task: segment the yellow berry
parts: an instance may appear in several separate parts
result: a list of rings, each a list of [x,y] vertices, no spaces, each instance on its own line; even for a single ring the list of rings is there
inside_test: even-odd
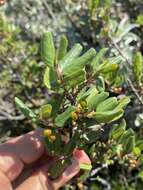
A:
[[[49,138],[52,142],[56,140],[56,136],[55,135],[51,135]]]
[[[46,137],[50,137],[52,133],[52,130],[50,129],[46,129],[45,131],[44,129],[43,135]]]
[[[79,103],[76,108],[76,112],[79,113],[81,113],[82,109],[81,105]]]
[[[78,119],[78,115],[74,112],[71,112],[71,116],[74,121],[76,121]]]
[[[79,189],[82,190],[84,188],[83,184],[79,182],[78,184],[77,184]]]
[[[61,84],[61,80],[57,80],[58,84]]]

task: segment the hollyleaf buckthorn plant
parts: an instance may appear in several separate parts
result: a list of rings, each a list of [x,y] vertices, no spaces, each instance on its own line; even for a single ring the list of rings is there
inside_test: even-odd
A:
[[[49,155],[58,157],[59,158],[50,169],[49,173],[52,178],[57,178],[68,165],[70,162],[74,149],[83,149],[93,142],[98,133],[98,130],[104,130],[104,127],[107,123],[108,125],[122,117],[124,112],[124,108],[131,100],[127,97],[118,98],[114,97],[110,97],[110,95],[106,90],[106,83],[104,79],[107,79],[111,72],[117,72],[118,68],[118,64],[114,63],[110,63],[106,60],[102,61],[102,56],[109,50],[104,48],[98,53],[92,48],[82,54],[83,47],[77,43],[68,51],[68,41],[66,37],[62,36],[57,51],[55,48],[52,35],[49,31],[43,35],[41,42],[41,57],[46,67],[43,79],[45,86],[48,90],[50,97],[47,103],[40,108],[38,114],[35,113],[30,109],[17,97],[15,99],[16,104],[26,117],[30,118],[37,123],[37,126],[44,128],[43,136],[45,140],[45,146],[47,149]],[[125,126],[124,122],[119,125],[115,125],[109,134],[112,139],[118,140],[120,145],[124,139],[125,145],[123,151],[131,151],[134,147],[134,136],[132,131],[125,130]],[[85,170],[91,170],[91,165],[82,164],[81,168]]]

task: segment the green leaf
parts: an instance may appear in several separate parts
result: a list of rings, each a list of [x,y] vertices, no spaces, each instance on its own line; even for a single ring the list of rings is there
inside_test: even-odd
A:
[[[72,48],[64,57],[61,61],[60,60],[59,66],[61,70],[62,71],[68,67],[75,58],[79,55],[80,55],[80,54],[82,50],[82,46],[79,44],[75,44]]]
[[[102,112],[97,112],[93,113],[93,118],[95,118],[95,120],[99,123],[108,123],[116,120],[120,118],[121,116],[122,118],[123,112],[124,114],[123,110],[119,109],[121,110],[117,110]]]
[[[100,1],[98,0],[88,0],[88,8],[90,12],[91,16],[95,10],[99,7],[100,3]]]
[[[50,66],[48,66],[45,71],[43,81],[45,85],[48,89],[56,89],[58,87],[57,78],[56,72],[51,68],[48,67]]]
[[[98,93],[98,92],[95,86],[93,84],[87,91],[86,88],[84,88],[78,93],[77,98],[77,102],[79,102],[86,99],[87,98],[88,99],[89,98],[90,100],[90,96],[93,96]]]
[[[39,113],[41,118],[43,118],[41,119],[47,118],[51,116],[52,108],[53,107],[49,104],[45,105],[40,108],[40,113]]]
[[[130,136],[124,140],[123,145],[123,152],[127,154],[127,153],[131,153],[133,150],[135,146],[135,136]]]
[[[54,145],[54,143],[49,140],[48,137],[44,137],[44,143],[46,150],[47,151],[49,156],[55,156]]]
[[[63,98],[62,94],[55,94],[55,96],[54,94],[48,103],[51,104],[53,109],[52,110],[51,116],[55,118],[57,115],[60,109],[60,107],[62,103]]]
[[[143,14],[139,14],[137,17],[136,23],[140,25],[141,26],[143,26]]]
[[[133,150],[133,154],[136,156],[140,156],[141,155],[141,151],[138,147],[134,147]]]
[[[70,163],[71,165],[71,161],[67,159],[66,160],[62,159],[56,161],[52,164],[51,165],[48,170],[49,174],[50,174],[50,178],[55,179],[59,177],[69,165]]]
[[[80,98],[79,100],[82,100],[86,98],[86,100],[87,102],[90,98],[98,93],[98,91],[95,85],[92,85],[90,88],[84,91],[83,92],[83,93]]]
[[[124,144],[125,140],[129,138],[130,136],[134,136],[134,131],[130,128],[119,138],[118,143],[120,144]]]
[[[115,72],[119,67],[119,65],[114,63],[110,64],[112,63],[108,63],[104,64],[101,64],[101,66],[99,70],[99,72],[103,73],[103,74],[111,72]]]
[[[111,97],[107,99],[100,103],[99,104],[96,109],[97,112],[99,112],[113,110],[118,104],[117,98],[113,97]]]
[[[143,170],[141,170],[138,175],[138,176],[141,180],[143,183]]]
[[[102,92],[99,94],[98,95],[96,90],[95,93],[91,94],[87,99],[87,103],[89,110],[90,111],[96,109],[96,108],[98,105],[99,104],[106,99],[109,95],[110,94],[106,92]]]
[[[78,179],[80,183],[84,183],[89,177],[90,176],[90,171],[88,170],[85,171],[80,176]],[[97,189],[94,189],[94,190],[97,190]],[[92,189],[93,190],[93,189]],[[99,190],[99,189],[98,190]]]
[[[88,95],[86,99],[87,104],[90,110],[91,108],[92,110],[93,99],[98,93],[98,91],[96,87],[94,86],[91,87],[91,89],[90,87],[86,93]]]
[[[67,68],[66,66],[63,70],[63,74],[66,75],[70,75],[75,72],[82,70],[89,61],[92,60],[96,53],[96,51],[92,48],[90,49],[85,53],[81,56],[75,59],[71,62],[70,63]]]
[[[54,142],[54,151],[56,155],[57,156],[61,156],[61,153],[63,156],[63,151],[64,141],[63,143],[61,134],[57,134],[59,133],[55,134],[57,133],[53,134],[56,135],[56,140]]]
[[[118,101],[118,104],[116,108],[119,109],[125,108],[127,105],[128,103],[129,105],[130,99],[129,97],[124,97],[122,98]]]
[[[68,119],[71,118],[71,114],[75,109],[75,107],[73,106],[69,106],[65,111],[57,116],[55,120],[55,125],[59,127],[63,127]]]
[[[105,85],[104,78],[102,76],[98,76],[98,77],[96,81],[97,89],[101,92],[105,90]]]
[[[123,150],[123,146],[121,144],[117,144],[114,148],[113,146],[113,156],[114,154],[114,153],[118,155],[120,157]]]
[[[136,142],[136,146],[141,150],[139,151],[143,151],[143,140],[139,140]]]
[[[72,87],[74,87],[74,86],[82,84],[86,79],[86,73],[84,69],[81,70],[77,71],[76,70],[73,74],[72,72],[71,75],[69,75],[63,78],[63,80],[65,83],[66,84]]]
[[[104,48],[102,49],[97,53],[95,57],[91,63],[92,67],[93,67],[93,71],[97,71],[98,67],[98,65],[99,67],[102,62],[103,62],[106,52],[107,54],[108,48]]]
[[[143,74],[143,58],[141,52],[138,52],[134,55],[133,60],[133,70],[135,81],[136,83],[140,85]]]
[[[67,144],[65,144],[63,152],[64,156],[71,156],[72,155],[74,150],[76,147],[78,143],[79,138],[78,133],[75,133],[73,137],[71,138]]]
[[[118,125],[119,124],[112,126],[112,128],[110,132],[109,137],[115,139],[116,140],[120,138],[124,133],[126,129],[126,123],[124,119],[123,119],[121,123]]]
[[[51,32],[47,32],[43,34],[41,41],[41,57],[44,63],[48,65],[48,66],[53,68],[54,67],[55,57],[55,49],[53,39],[52,34]]]
[[[62,36],[61,36],[59,48],[58,47],[57,57],[58,61],[62,60],[66,54],[67,53],[68,41],[65,35],[64,35]]]
[[[36,118],[36,114],[23,103],[19,98],[15,97],[15,101],[16,105],[25,116],[33,119]]]
[[[51,89],[50,74],[50,68],[48,66],[45,71],[43,81],[45,85],[48,89]]]
[[[91,170],[92,169],[92,165],[91,164],[83,163],[81,164],[80,165],[80,169],[87,170]]]

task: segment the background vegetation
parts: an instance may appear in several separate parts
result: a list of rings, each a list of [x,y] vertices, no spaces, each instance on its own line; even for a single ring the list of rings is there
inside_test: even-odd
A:
[[[118,148],[116,142],[112,142],[112,133],[108,139],[103,137],[103,141],[96,141],[93,145],[87,152],[93,160],[94,165],[91,173],[75,179],[71,184],[63,188],[66,189],[88,189],[99,190],[103,189],[128,190],[141,190],[143,187],[143,158],[142,154],[143,148],[143,83],[143,41],[143,4],[142,0],[53,0],[29,0],[25,1],[9,0],[4,6],[0,7],[0,141],[3,142],[12,136],[16,136],[27,132],[35,128],[34,124],[22,115],[16,108],[14,101],[15,96],[19,97],[30,107],[37,111],[40,106],[48,99],[49,94],[44,85],[42,85],[43,79],[44,65],[40,58],[39,47],[40,38],[44,31],[52,31],[55,38],[55,43],[58,44],[60,34],[66,34],[69,40],[69,49],[75,42],[79,42],[87,49],[92,46],[100,53],[99,62],[103,62],[108,58],[109,63],[117,63],[119,67],[118,72],[110,73],[110,76],[103,76],[106,84],[106,89],[110,94],[110,96],[122,96],[127,95],[131,97],[131,101],[125,111],[124,117],[127,123],[126,130],[133,129],[135,137],[138,142],[134,150],[134,154],[128,154],[122,159],[112,156],[113,147]],[[95,157],[94,152],[99,155]]]

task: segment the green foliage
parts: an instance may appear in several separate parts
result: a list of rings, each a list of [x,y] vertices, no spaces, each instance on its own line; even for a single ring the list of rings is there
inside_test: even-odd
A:
[[[88,154],[92,162],[92,170],[91,166],[81,165],[82,170],[91,169],[91,171],[82,172],[71,184],[64,187],[63,189],[103,189],[142,190],[143,185],[142,176],[143,152],[143,133],[142,126],[143,122],[142,105],[135,93],[137,93],[142,100],[143,83],[142,68],[142,0],[130,0],[126,1],[108,0],[99,1],[95,0],[59,0],[52,1],[48,0],[22,1],[10,0],[5,6],[1,7],[0,26],[0,127],[0,141],[3,142],[10,136],[17,136],[39,127],[45,128],[50,136],[45,136],[45,145],[49,155],[63,158],[50,168],[51,175],[55,178],[70,164],[70,159],[75,148],[84,149]],[[39,54],[41,50],[39,42],[40,36],[45,33],[45,39],[43,41],[42,62]],[[22,111],[18,111],[13,101],[15,96],[20,98],[17,103]],[[53,43],[52,34],[45,32],[47,29],[53,32],[55,38]],[[129,79],[134,88],[129,85]],[[96,51],[91,48],[88,52],[88,48],[94,47]],[[65,36],[66,33],[69,43]],[[66,136],[66,144],[64,140]],[[25,113],[26,117],[22,115]]]
[[[52,35],[50,32],[48,32],[44,34],[41,41],[41,57],[44,63],[46,64],[51,68],[55,67],[54,66],[55,58],[55,49],[53,40]]]
[[[138,85],[141,85],[142,81],[143,69],[143,58],[141,52],[137,52],[134,56],[133,69],[135,80]]]
[[[141,27],[143,24],[143,14],[139,14],[137,18],[136,23],[140,25]]]
[[[75,107],[73,106],[68,107],[62,114],[61,114],[57,116],[55,120],[55,124],[59,127],[63,127],[66,121],[71,118],[71,114],[75,109]]]
[[[58,61],[62,60],[62,59],[66,54],[67,53],[68,41],[66,37],[67,36],[62,35],[64,36],[61,36],[60,43],[57,55],[57,59]]]
[[[129,98],[124,98],[118,101],[116,97],[108,97],[109,93],[105,92],[103,88],[99,88],[100,84],[95,81],[99,79],[100,74],[102,74],[105,67],[99,64],[98,67],[104,68],[98,70],[98,76],[94,75],[93,65],[91,63],[95,56],[96,51],[92,48],[79,57],[79,55],[81,52],[81,44],[77,44],[69,51],[65,55],[59,62],[57,61],[54,65],[54,60],[56,59],[55,50],[53,51],[54,44],[53,43],[52,34],[48,32],[44,41],[45,35],[42,39],[42,43],[41,50],[42,59],[48,66],[44,75],[44,82],[48,89],[50,90],[50,86],[53,82],[52,78],[49,77],[51,69],[57,79],[56,84],[57,88],[51,90],[51,94],[57,94],[62,95],[63,99],[61,102],[58,110],[49,103],[55,100],[51,98],[46,105],[42,106],[40,109],[39,115],[32,115],[33,112],[27,107],[17,98],[14,100],[22,112],[27,116],[33,117],[37,117],[37,121],[41,120],[41,124],[45,119],[45,122],[49,120],[51,127],[51,133],[49,133],[49,126],[47,133],[45,129],[44,135],[45,143],[49,154],[53,155],[64,156],[61,161],[57,162],[57,172],[51,170],[51,175],[54,174],[53,178],[57,177],[61,173],[65,167],[65,162],[71,158],[72,153],[75,148],[83,148],[93,140],[92,138],[87,136],[90,132],[90,135],[94,134],[94,130],[86,131],[87,125],[89,129],[93,129],[92,124],[90,124],[91,121],[96,124],[110,123],[117,120],[122,117],[124,112],[123,109],[129,102]],[[127,142],[125,147],[127,147],[129,154],[132,150],[135,139],[131,136]],[[65,76],[75,76],[74,73],[78,71],[77,82],[72,82],[76,79],[73,77],[70,78],[70,83],[67,83],[67,77],[65,80]],[[61,131],[69,138],[66,145],[61,138]],[[80,76],[80,72],[84,69],[85,73],[85,77],[83,80],[79,80]],[[108,74],[111,70],[106,67],[106,74]],[[95,82],[95,85],[90,84],[89,79]],[[89,77],[87,74],[87,67],[92,68],[88,71]],[[84,165],[83,169],[88,169],[91,167],[85,167]],[[52,110],[56,113],[52,116]],[[79,97],[79,91],[82,92]],[[104,64],[109,66],[109,63]],[[86,81],[89,81],[88,85]],[[43,123],[43,127],[46,125]],[[75,131],[71,130],[75,128]],[[73,87],[75,88],[73,92]],[[83,130],[85,131],[83,135]],[[54,168],[56,167],[54,164]]]
[[[15,102],[17,106],[23,114],[27,117],[33,118],[32,119],[36,117],[36,116],[31,109],[28,108],[20,99],[16,97],[15,100]]]
[[[42,119],[50,117],[50,116],[52,112],[52,106],[49,104],[42,106],[40,110],[40,113],[39,114]]]

